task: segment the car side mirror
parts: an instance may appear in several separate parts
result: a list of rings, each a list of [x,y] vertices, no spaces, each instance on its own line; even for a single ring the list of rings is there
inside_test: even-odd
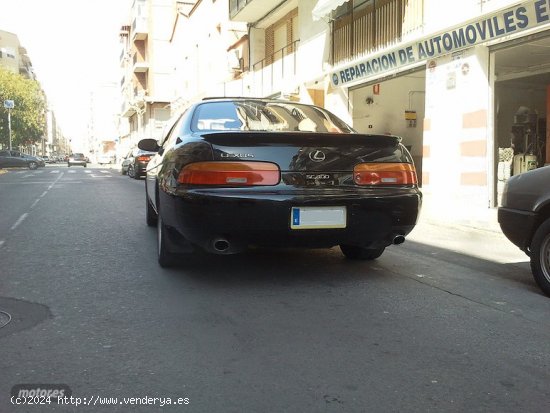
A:
[[[154,139],[143,139],[138,142],[138,148],[145,151],[154,152],[158,152],[160,148],[156,140]]]

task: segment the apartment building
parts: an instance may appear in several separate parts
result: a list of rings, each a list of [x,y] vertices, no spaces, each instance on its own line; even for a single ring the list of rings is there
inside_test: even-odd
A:
[[[175,113],[187,104],[206,96],[239,96],[248,94],[244,84],[240,82],[231,82],[242,78],[243,73],[249,71],[249,61],[247,29],[246,23],[234,22],[229,19],[228,10],[228,0],[205,0],[187,1],[176,1],[176,11],[170,45],[173,51],[174,87],[174,93],[171,107]],[[232,90],[227,87],[233,85]]]
[[[16,34],[0,30],[0,66],[4,67],[13,72],[21,75],[28,79],[36,79],[30,58],[28,57],[26,49],[21,46],[18,36]]]
[[[173,70],[170,41],[175,14],[175,5],[174,0],[134,0],[129,11],[129,19],[121,28],[120,36],[121,48],[120,62],[122,75],[120,85],[122,98],[121,109],[121,147],[130,147],[135,145],[140,139],[148,137],[153,138],[159,138],[165,122],[170,118],[170,103],[174,95]]]
[[[115,82],[105,82],[96,85],[90,93],[89,107],[90,109],[88,122],[87,139],[80,150],[89,155],[91,162],[97,162],[102,155],[110,156],[113,161],[116,156],[121,156],[125,152],[115,153],[119,142],[119,132],[118,128],[119,124],[117,115],[121,104],[119,85]]]

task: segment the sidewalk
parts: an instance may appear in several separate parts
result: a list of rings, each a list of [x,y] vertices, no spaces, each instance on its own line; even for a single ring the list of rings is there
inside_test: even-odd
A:
[[[444,202],[440,198],[436,198],[423,191],[423,203],[420,215],[419,222],[427,223],[438,226],[472,229],[501,233],[501,229],[498,223],[498,209],[483,205],[476,199],[462,198],[458,199],[451,194]]]

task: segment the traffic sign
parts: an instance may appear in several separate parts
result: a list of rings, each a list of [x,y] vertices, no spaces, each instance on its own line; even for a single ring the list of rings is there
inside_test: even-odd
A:
[[[13,109],[14,107],[14,101],[12,100],[4,100],[4,108],[9,109]]]

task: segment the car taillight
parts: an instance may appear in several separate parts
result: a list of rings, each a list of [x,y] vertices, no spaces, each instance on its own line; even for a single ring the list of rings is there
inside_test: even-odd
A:
[[[353,175],[355,183],[359,185],[404,185],[417,184],[417,177],[414,165],[406,163],[363,163],[355,166]]]
[[[150,158],[150,156],[138,156],[137,159],[137,161],[142,162],[149,162]]]
[[[182,184],[201,185],[249,186],[258,185],[277,185],[280,180],[280,172],[279,168],[276,164],[265,162],[197,162],[185,166],[180,172],[178,178],[178,182]]]

